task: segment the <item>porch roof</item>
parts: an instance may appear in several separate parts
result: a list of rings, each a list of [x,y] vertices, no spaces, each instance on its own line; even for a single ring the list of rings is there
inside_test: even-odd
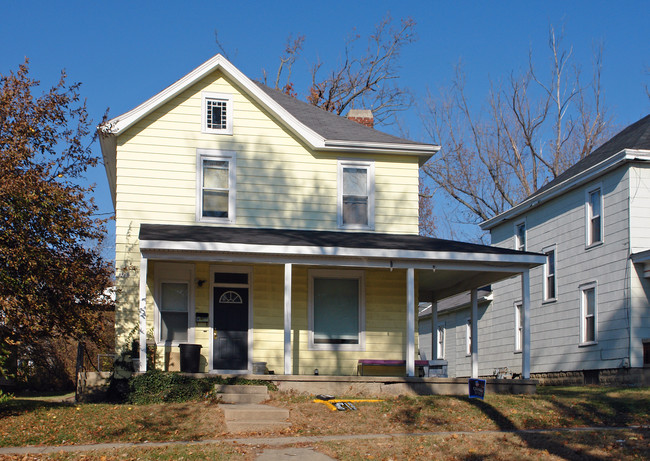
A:
[[[413,268],[418,270],[419,294],[421,299],[434,300],[498,281],[544,263],[545,255],[496,247],[413,235],[304,230],[244,228],[237,227],[142,224],[140,230],[140,250],[144,256],[157,259],[188,259],[256,263],[289,263],[307,265],[323,265],[393,269]]]

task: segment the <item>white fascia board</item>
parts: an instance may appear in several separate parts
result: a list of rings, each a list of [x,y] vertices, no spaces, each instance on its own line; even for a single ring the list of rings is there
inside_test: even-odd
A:
[[[409,250],[375,249],[359,248],[330,247],[248,244],[234,244],[219,242],[198,242],[155,240],[140,240],[140,250],[158,250],[196,252],[215,252],[235,254],[280,255],[298,257],[326,257],[401,260],[398,265],[392,266],[397,268],[406,267],[413,267],[417,261],[421,261],[429,268],[434,269],[429,261],[442,261],[446,263],[493,263],[528,267],[544,264],[546,255],[528,254],[505,255],[453,252],[436,252]],[[435,269],[443,267],[436,265]],[[504,269],[499,267],[499,272]]]
[[[616,154],[580,173],[552,187],[541,194],[524,201],[512,208],[480,224],[481,230],[489,230],[502,223],[517,217],[525,212],[542,204],[579,186],[588,182],[627,161],[646,161],[650,160],[650,151],[642,150],[634,150],[624,149]]]

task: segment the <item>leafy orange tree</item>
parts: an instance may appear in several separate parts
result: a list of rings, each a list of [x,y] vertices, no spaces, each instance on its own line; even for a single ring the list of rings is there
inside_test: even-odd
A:
[[[104,335],[106,314],[113,306],[105,291],[111,284],[111,265],[101,257],[99,247],[105,236],[104,222],[95,216],[97,207],[89,196],[93,187],[81,185],[84,173],[98,162],[88,142],[91,124],[87,114],[85,102],[80,102],[79,84],[67,85],[64,71],[56,85],[38,97],[31,93],[40,83],[30,78],[26,60],[16,71],[0,77],[0,334],[4,348],[0,353],[6,357],[9,349],[18,350],[18,355],[35,361],[42,350],[51,350],[51,343],[86,338],[95,342]]]

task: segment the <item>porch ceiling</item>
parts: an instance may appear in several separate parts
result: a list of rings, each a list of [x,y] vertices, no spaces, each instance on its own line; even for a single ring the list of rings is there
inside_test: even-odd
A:
[[[416,268],[420,300],[429,301],[440,299],[474,288],[484,286],[520,273],[545,262],[545,255],[495,247],[412,235],[276,229],[256,229],[229,227],[142,224],[140,231],[140,250],[147,258],[222,261],[242,263],[257,263],[315,265],[346,267],[381,268],[388,270],[411,268]]]

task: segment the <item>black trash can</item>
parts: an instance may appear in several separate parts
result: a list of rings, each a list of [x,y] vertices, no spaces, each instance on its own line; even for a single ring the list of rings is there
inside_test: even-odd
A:
[[[192,373],[199,373],[200,355],[200,351],[202,346],[198,344],[180,344],[180,366],[181,372]]]

